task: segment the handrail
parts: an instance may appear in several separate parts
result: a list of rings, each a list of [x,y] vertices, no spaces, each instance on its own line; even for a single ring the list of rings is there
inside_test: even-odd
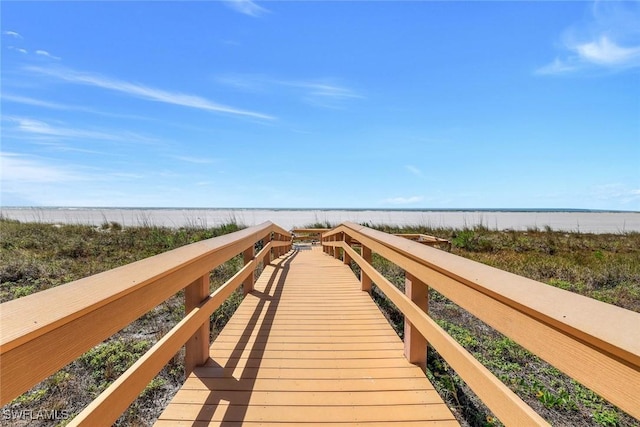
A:
[[[640,406],[636,403],[640,392],[640,314],[556,288],[399,237],[394,236],[352,223],[344,223],[323,235],[322,240],[326,250],[338,258],[341,247],[345,260],[353,260],[361,267],[363,284],[372,280],[398,307],[408,317],[410,322],[443,356],[496,415],[506,423],[513,415],[513,409],[503,402],[493,402],[492,393],[478,383],[478,377],[486,375],[474,369],[464,368],[456,369],[455,361],[447,357],[442,347],[442,338],[435,327],[429,329],[424,323],[432,322],[426,313],[416,311],[417,305],[405,296],[401,300],[396,294],[397,288],[390,289],[379,274],[373,271],[369,261],[351,249],[349,241],[353,239],[361,243],[363,256],[373,251],[404,269],[416,283],[431,287],[499,331],[635,417],[640,417]],[[467,357],[456,350],[449,353],[456,358]],[[524,413],[529,410],[518,403]]]
[[[117,406],[125,409],[164,365],[182,345],[187,345],[187,371],[192,370],[194,363],[206,361],[209,335],[208,317],[240,284],[244,283],[248,290],[253,286],[254,272],[260,261],[270,262],[272,250],[275,257],[279,257],[291,248],[291,233],[272,223],[266,222],[237,232],[195,243],[124,266],[8,302],[0,304],[0,405],[4,405],[130,323],[179,291],[185,288],[185,318],[136,363],[151,363],[137,374],[134,387],[129,388],[126,399],[112,390],[121,383],[129,381],[132,368],[128,371],[88,407],[106,407],[99,402],[105,393],[116,395]],[[213,269],[240,253],[244,253],[245,267],[213,294],[209,295],[209,274]],[[120,414],[110,409],[108,418],[99,418],[103,424],[115,421]],[[258,255],[254,256],[254,245],[262,239],[264,246]],[[199,341],[190,346],[192,340]]]

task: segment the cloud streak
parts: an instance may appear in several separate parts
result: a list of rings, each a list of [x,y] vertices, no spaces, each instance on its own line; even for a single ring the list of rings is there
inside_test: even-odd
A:
[[[424,177],[423,173],[420,169],[415,166],[411,165],[406,165],[405,168],[411,173],[417,177],[422,178]]]
[[[18,33],[14,31],[3,31],[3,34],[13,38],[22,39],[23,37]]]
[[[214,102],[199,96],[169,91],[107,77],[97,74],[77,71],[66,68],[48,68],[29,66],[25,70],[35,73],[51,77],[74,84],[96,87],[151,101],[197,109],[216,113],[220,113],[266,120],[275,120],[273,116],[253,111],[240,109]]]
[[[8,183],[62,183],[72,181],[85,180],[83,176],[66,169],[48,164],[36,158],[28,157],[20,154],[7,152],[0,152],[0,163],[2,166],[2,172],[1,177],[3,184]]]
[[[111,132],[96,130],[77,129],[53,125],[43,121],[25,117],[7,117],[6,121],[16,124],[16,130],[23,133],[40,136],[64,139],[98,140],[109,141],[144,143],[150,143],[155,140],[130,132]]]
[[[396,205],[401,205],[414,204],[420,202],[425,198],[421,196],[412,196],[410,197],[398,197],[390,198],[383,200],[383,203],[387,204]]]
[[[76,111],[105,116],[137,120],[152,120],[146,117],[138,115],[132,115],[116,113],[106,112],[83,106],[63,104],[34,98],[3,93],[0,98],[5,101],[55,110],[68,111]]]
[[[185,156],[175,156],[174,158],[177,160],[188,163],[197,164],[210,164],[214,163],[214,160],[209,158]]]
[[[602,69],[618,71],[640,67],[640,33],[637,29],[637,23],[640,19],[640,7],[631,3],[631,7],[613,2],[594,2],[591,17],[586,21],[578,23],[567,29],[562,36],[561,48],[565,51],[550,63],[537,69],[535,73],[541,75],[556,75],[567,74],[589,69]]]
[[[35,53],[37,55],[45,57],[56,60],[60,60],[62,58],[53,55],[47,51],[43,50],[36,50]]]
[[[245,15],[253,17],[259,17],[269,12],[268,10],[260,6],[251,0],[227,0],[223,3],[233,10]]]
[[[361,99],[365,97],[352,89],[341,84],[335,83],[334,79],[292,80],[277,79],[262,75],[242,74],[229,74],[216,78],[219,83],[236,88],[242,91],[258,93],[263,92],[275,92],[282,93],[284,88],[291,88],[287,92],[298,95],[303,100],[313,105],[330,108],[334,108],[338,107],[348,100]]]

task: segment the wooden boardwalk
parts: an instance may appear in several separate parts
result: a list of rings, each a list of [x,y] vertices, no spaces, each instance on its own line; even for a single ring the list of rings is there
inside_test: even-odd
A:
[[[256,282],[254,291],[247,295],[235,314],[211,346],[209,360],[206,365],[195,369],[157,421],[156,426],[180,425],[184,426],[235,425],[264,426],[403,426],[458,425],[450,411],[420,369],[406,361],[403,352],[403,344],[369,296],[360,290],[360,284],[348,267],[341,262],[325,254],[318,248],[293,252],[272,262]]]

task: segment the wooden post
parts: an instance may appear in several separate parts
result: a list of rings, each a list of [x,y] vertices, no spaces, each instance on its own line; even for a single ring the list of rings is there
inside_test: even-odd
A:
[[[194,334],[185,344],[185,377],[188,377],[195,367],[203,364],[207,361],[209,354],[209,341],[210,329],[209,318]],[[209,273],[199,278],[186,287],[184,292],[185,300],[185,313],[188,313],[196,307],[209,296]]]
[[[426,372],[427,343],[426,338],[405,318],[404,331],[404,352],[405,356],[409,362],[418,366]],[[426,313],[428,312],[428,286],[414,277],[410,273],[405,273],[405,294],[420,308]]]
[[[243,291],[244,295],[245,295],[252,291],[254,286],[255,280],[255,269],[243,283]],[[243,252],[244,265],[246,265],[255,258],[255,247],[253,244]]]
[[[351,262],[351,258],[346,251],[343,251],[343,261],[346,265],[350,266]],[[351,244],[351,237],[345,234],[344,240],[346,244],[350,246]]]
[[[271,260],[271,250],[269,250],[266,254],[263,260],[263,268],[269,264],[270,264]],[[262,239],[263,245],[263,247],[270,243],[271,239],[271,233],[270,233]]]
[[[279,246],[277,249],[277,257],[281,257],[283,254],[283,247]],[[280,242],[282,241],[282,237],[280,234],[276,234],[276,239],[279,243]]]
[[[372,282],[370,277],[363,271],[361,269],[361,290],[366,292],[371,293]],[[371,249],[362,245],[361,254],[363,258],[367,263],[371,264],[372,260],[372,253]]]
[[[341,249],[338,247],[334,247],[334,254],[333,254],[335,259],[340,259]],[[342,240],[342,238],[341,234],[337,234],[335,235],[334,236],[334,241],[338,241]]]

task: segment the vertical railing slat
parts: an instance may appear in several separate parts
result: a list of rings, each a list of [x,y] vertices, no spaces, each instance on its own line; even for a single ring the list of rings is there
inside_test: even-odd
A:
[[[255,269],[250,275],[243,283],[243,291],[244,295],[250,293],[253,289],[255,281]],[[255,255],[255,245],[252,245],[243,252],[243,260],[245,266],[254,259]]]
[[[208,357],[210,326],[209,322],[205,322],[189,340],[185,344],[185,376],[189,375],[195,367],[205,363]],[[185,304],[185,313],[188,313],[196,307],[209,296],[209,273],[196,280],[186,287],[184,292]]]
[[[363,269],[361,269],[361,287],[362,291],[367,291],[365,292],[371,293],[372,281],[370,277],[365,273]],[[363,259],[370,265],[372,261],[372,253],[371,249],[363,245],[362,244],[361,254]]]
[[[413,326],[409,320],[405,316],[404,327],[404,350],[405,356],[409,362],[418,366],[424,371],[426,371],[427,350],[427,341],[419,331]],[[405,294],[421,309],[428,314],[428,286],[407,272],[405,272]]]

